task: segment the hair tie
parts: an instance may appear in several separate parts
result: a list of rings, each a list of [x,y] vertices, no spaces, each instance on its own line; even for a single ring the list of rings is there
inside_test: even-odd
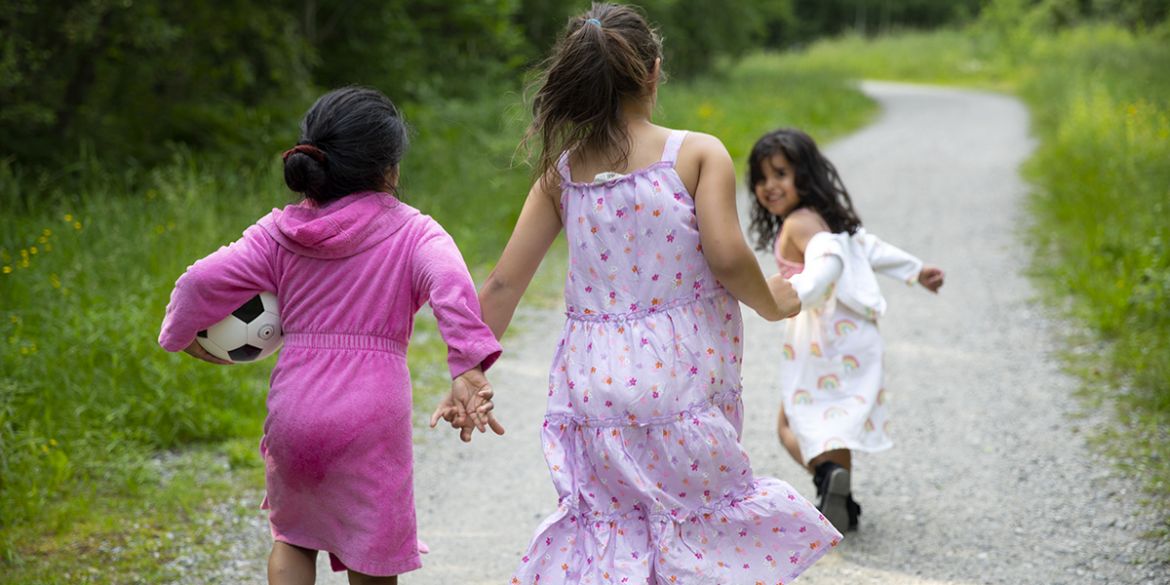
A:
[[[286,161],[291,154],[298,153],[305,154],[319,163],[323,165],[326,159],[326,154],[315,146],[310,144],[298,144],[292,148],[283,152],[282,155],[282,160]]]
[[[596,18],[588,18],[590,19],[586,19],[585,23],[588,25],[592,25],[596,26],[601,29],[602,25],[602,24],[600,20]]]

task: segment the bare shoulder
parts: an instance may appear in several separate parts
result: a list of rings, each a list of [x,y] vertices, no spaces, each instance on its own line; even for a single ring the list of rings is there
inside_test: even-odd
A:
[[[699,132],[689,131],[684,141],[680,150],[679,157],[681,163],[685,157],[707,158],[705,157],[726,157],[730,160],[730,156],[725,146],[720,139],[712,135]]]
[[[717,137],[699,132],[688,132],[679,152],[675,168],[690,193],[695,194],[700,181],[724,175],[734,180],[734,164],[725,146]]]
[[[562,177],[560,173],[555,167],[547,171],[537,180],[533,184],[530,191],[530,196],[545,198],[555,203],[559,204],[562,190]]]
[[[789,241],[803,253],[808,241],[817,233],[831,231],[822,217],[815,211],[805,206],[794,211],[784,218],[783,227],[783,239]]]

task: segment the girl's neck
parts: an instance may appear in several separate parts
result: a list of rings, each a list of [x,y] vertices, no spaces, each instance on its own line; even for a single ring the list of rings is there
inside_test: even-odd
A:
[[[623,124],[631,130],[638,126],[647,126],[652,125],[652,117],[654,106],[654,100],[653,96],[643,98],[623,100],[621,106],[621,112],[620,116]]]

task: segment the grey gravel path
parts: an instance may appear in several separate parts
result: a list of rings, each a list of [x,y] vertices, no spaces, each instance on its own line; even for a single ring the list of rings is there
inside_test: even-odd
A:
[[[1056,356],[1061,323],[1052,321],[1036,302],[1037,292],[1023,276],[1028,252],[1023,231],[1025,186],[1016,170],[1032,149],[1026,109],[1015,99],[987,93],[872,82],[863,89],[881,103],[883,114],[873,125],[826,148],[851,191],[867,229],[947,270],[947,283],[939,297],[889,281],[882,282],[891,306],[882,326],[887,346],[887,387],[893,394],[894,450],[857,457],[853,490],[864,507],[861,529],[798,580],[805,585],[840,583],[906,585],[1028,584],[1170,584],[1168,569],[1147,559],[1170,557],[1163,546],[1139,537],[1154,521],[1142,512],[1135,482],[1123,478],[1086,447],[1087,436],[1109,417],[1084,410],[1070,398],[1078,382],[1062,373]],[[555,311],[527,309],[517,319],[523,331],[504,340],[508,353],[490,373],[497,390],[497,411],[510,433],[498,439],[478,435],[472,445],[460,445],[452,434],[420,428],[416,446],[416,482],[420,535],[432,548],[421,571],[402,577],[403,584],[504,584],[540,520],[556,508],[538,440],[549,362],[563,316]],[[781,450],[774,436],[779,326],[746,314],[745,443],[758,474],[778,476],[812,497],[812,481]],[[191,583],[263,583],[269,536],[261,514],[237,520],[233,532],[222,535],[223,555],[212,572],[189,577]],[[329,573],[322,557],[320,583],[345,583],[343,576]],[[769,274],[775,263],[760,257]]]

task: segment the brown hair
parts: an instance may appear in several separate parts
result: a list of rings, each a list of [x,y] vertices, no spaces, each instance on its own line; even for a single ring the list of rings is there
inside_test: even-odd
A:
[[[854,234],[863,225],[836,168],[820,150],[812,137],[799,129],[783,128],[765,134],[755,143],[749,156],[747,177],[749,197],[752,202],[750,228],[756,238],[757,249],[769,252],[785,218],[775,216],[761,204],[755,194],[755,187],[765,181],[763,167],[771,157],[780,153],[793,168],[794,184],[800,199],[797,208],[809,207],[824,219],[831,232]]]
[[[555,166],[561,153],[582,148],[597,152],[616,151],[611,163],[622,166],[626,163],[630,148],[628,134],[619,117],[623,98],[644,96],[656,80],[651,78],[662,47],[661,38],[636,8],[620,5],[597,3],[584,14],[571,18],[551,54],[541,66],[542,73],[533,85],[537,89],[532,102],[533,119],[521,144],[531,155],[533,138],[539,137],[540,149],[533,176],[541,179]]]

